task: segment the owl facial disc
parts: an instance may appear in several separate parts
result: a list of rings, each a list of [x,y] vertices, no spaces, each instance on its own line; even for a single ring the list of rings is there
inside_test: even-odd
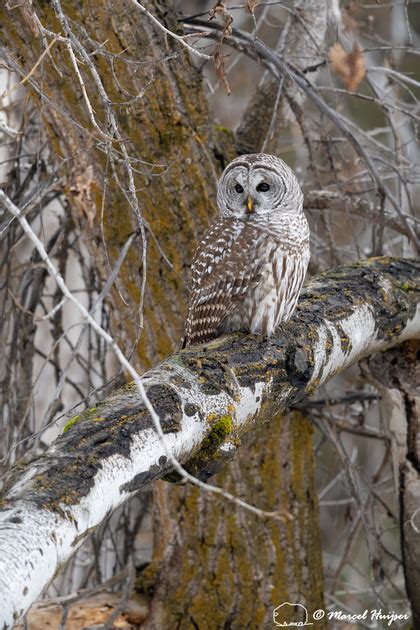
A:
[[[228,165],[219,181],[217,199],[219,208],[222,215],[245,219],[253,215],[267,216],[289,207],[288,201],[292,200],[299,207],[302,196],[298,182],[292,170],[280,159],[270,155],[262,154],[251,154],[238,157]]]

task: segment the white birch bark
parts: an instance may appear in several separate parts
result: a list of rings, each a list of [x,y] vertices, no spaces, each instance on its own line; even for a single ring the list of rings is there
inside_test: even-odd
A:
[[[313,280],[302,297],[295,317],[269,340],[238,334],[221,338],[204,346],[191,347],[158,365],[144,376],[143,383],[160,418],[170,452],[182,463],[202,457],[204,437],[208,456],[203,458],[203,468],[207,467],[212,441],[219,451],[234,451],[239,437],[253,426],[314,392],[318,386],[362,358],[408,339],[420,338],[419,262],[394,259],[374,259],[350,267],[334,270]],[[113,511],[141,487],[171,470],[171,465],[136,387],[128,385],[97,404],[96,408],[86,412],[52,444],[46,454],[18,468],[12,475],[0,500],[0,629],[9,629],[40,595],[59,569],[93,530]],[[223,440],[215,437],[214,429],[224,423]]]

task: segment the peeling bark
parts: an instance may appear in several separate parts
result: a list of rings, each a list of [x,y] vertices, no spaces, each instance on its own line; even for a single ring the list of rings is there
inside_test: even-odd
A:
[[[141,626],[148,614],[148,603],[147,599],[135,594],[125,600],[124,593],[102,590],[97,593],[77,596],[69,596],[40,602],[31,608],[26,619],[26,628],[22,625],[18,625],[16,630],[42,630],[46,628],[57,629],[61,627],[73,630],[83,630],[93,628],[102,628],[114,613],[114,622],[111,627],[121,630],[132,630]],[[123,601],[119,616],[115,617],[115,612]],[[62,625],[63,615],[67,616],[63,627]]]
[[[314,279],[302,295],[295,317],[268,340],[240,333],[223,337],[205,345],[189,348],[158,365],[144,375],[145,386],[161,401],[158,410],[167,441],[174,455],[188,468],[188,461],[194,460],[195,469],[207,474],[209,465],[218,453],[236,448],[241,437],[257,424],[262,423],[297,401],[313,393],[319,385],[357,361],[373,353],[390,348],[403,341],[420,337],[420,263],[402,259],[375,258],[349,267],[334,269]],[[91,531],[116,508],[147,483],[164,475],[170,470],[163,446],[158,439],[135,387],[127,385],[69,423],[68,430],[54,442],[44,455],[17,467],[6,486],[1,502],[0,525],[3,535],[0,545],[0,627],[11,627],[15,618],[24,612]]]

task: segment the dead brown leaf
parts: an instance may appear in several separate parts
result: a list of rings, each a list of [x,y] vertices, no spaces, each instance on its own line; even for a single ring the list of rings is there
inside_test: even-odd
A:
[[[227,7],[227,0],[217,0],[215,4],[211,10],[209,12],[209,21],[218,17],[224,18],[227,16],[233,17],[229,13]]]
[[[39,20],[34,10],[32,0],[7,0],[5,5],[6,9],[10,11],[15,9],[19,9],[22,16],[24,20],[29,26],[32,32],[35,37],[39,37],[41,33]]]
[[[78,208],[80,213],[85,215],[88,221],[89,227],[92,228],[94,219],[96,214],[96,204],[92,195],[92,189],[94,184],[93,173],[93,169],[92,165],[88,165],[86,169],[81,173],[77,174],[74,179],[74,184],[70,187],[70,192]]]
[[[224,62],[225,57],[221,51],[221,42],[220,44],[216,44],[214,54],[214,61],[215,71],[218,78],[223,84],[227,95],[231,93],[230,87],[227,78],[225,68],[225,60]]]
[[[261,2],[261,0],[247,0],[245,7],[245,10],[247,13],[254,14],[255,9],[258,7]]]
[[[329,58],[332,71],[338,75],[349,91],[354,92],[356,91],[366,74],[366,69],[362,51],[358,45],[354,44],[352,52],[347,53],[339,43],[335,43],[330,49],[329,54]]]
[[[226,92],[229,96],[231,92],[226,74],[225,63],[225,56],[222,52],[222,47],[224,39],[232,33],[233,16],[229,12],[227,8],[227,0],[218,0],[209,13],[209,21],[220,17],[224,22],[224,27],[219,41],[215,44],[214,53],[214,61],[215,71],[218,78],[223,84]]]

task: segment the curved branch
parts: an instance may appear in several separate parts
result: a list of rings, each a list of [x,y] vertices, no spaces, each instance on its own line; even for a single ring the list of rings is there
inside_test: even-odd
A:
[[[400,259],[379,258],[332,270],[315,278],[303,293],[294,318],[269,339],[239,333],[220,338],[208,344],[189,348],[166,360],[142,377],[148,396],[160,418],[167,444],[176,458],[203,477],[209,476],[220,455],[234,451],[242,435],[277,412],[312,394],[320,384],[364,357],[409,339],[420,338],[420,262]],[[0,628],[8,629],[26,611],[64,563],[95,528],[134,493],[151,481],[170,472],[171,466],[137,388],[130,383],[68,423],[67,429],[51,446],[45,454],[17,467],[6,485],[0,504]]]
[[[365,163],[378,192],[388,199],[390,203],[396,211],[404,225],[417,252],[420,251],[420,241],[419,236],[412,224],[408,222],[399,202],[384,181],[373,160],[354,132],[351,130],[349,122],[341,113],[334,110],[318,93],[317,89],[309,80],[304,73],[285,60],[277,53],[271,49],[260,40],[254,39],[246,33],[232,28],[232,34],[224,38],[224,43],[244,53],[254,60],[260,60],[279,80],[282,76],[291,78],[294,82],[316,106],[320,112],[326,115],[349,142],[359,156]],[[216,24],[209,25],[199,20],[195,20],[187,25],[190,31],[196,27],[207,29],[209,37],[217,38],[217,31],[220,30],[220,25]]]

